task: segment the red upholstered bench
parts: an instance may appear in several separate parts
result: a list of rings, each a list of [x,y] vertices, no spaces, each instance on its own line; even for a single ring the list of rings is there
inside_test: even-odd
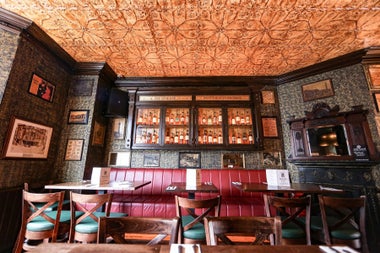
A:
[[[167,218],[176,216],[175,211],[174,193],[166,191],[166,187],[172,182],[184,182],[186,179],[186,169],[140,168],[112,168],[111,173],[111,181],[142,180],[150,180],[152,183],[134,191],[114,191],[113,207],[111,211],[128,213],[130,216],[163,217]],[[265,213],[262,193],[250,193],[242,192],[232,186],[231,182],[237,181],[252,182],[262,182],[266,181],[265,170],[226,169],[201,169],[202,182],[212,182],[220,191],[219,193],[222,197],[221,216],[264,216]],[[214,196],[218,193],[197,193],[195,198],[205,198]],[[187,196],[184,192],[183,196]]]

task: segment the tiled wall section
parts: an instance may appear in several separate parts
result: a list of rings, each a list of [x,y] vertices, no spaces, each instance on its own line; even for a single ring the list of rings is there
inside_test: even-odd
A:
[[[296,118],[306,117],[304,111],[311,111],[314,104],[321,102],[324,102],[331,106],[339,105],[341,111],[347,111],[352,110],[351,106],[359,105],[363,105],[363,108],[369,110],[368,120],[370,124],[371,133],[375,143],[379,148],[380,142],[379,134],[378,134],[374,117],[374,113],[375,109],[372,98],[369,91],[363,67],[361,64],[354,65],[317,75],[282,85],[278,87],[279,102],[282,114],[281,120],[282,124],[284,144],[285,148],[285,156],[287,157],[291,154],[290,149],[290,137],[289,126],[286,122],[286,119],[292,116]],[[331,79],[335,94],[331,97],[321,99],[312,101],[304,102],[302,97],[301,86],[310,83],[326,79]],[[298,176],[295,167],[290,164],[287,164],[292,176],[292,179],[298,181]],[[379,174],[376,168],[374,170],[374,174]],[[376,176],[379,183],[380,177]]]
[[[0,29],[0,43],[1,47],[0,54],[0,105],[1,103],[8,78],[9,73],[11,69],[13,60],[17,49],[18,43],[18,37],[16,34]]]
[[[0,188],[20,186],[25,182],[46,182],[51,179],[52,174],[55,170],[54,165],[59,150],[63,116],[66,105],[67,95],[71,77],[66,68],[62,66],[62,62],[39,44],[27,39],[17,36],[19,40],[19,44],[7,82],[2,101],[0,105],[0,139],[1,147],[5,140],[7,134],[7,130],[12,116],[16,116],[23,119],[33,122],[40,123],[53,128],[53,132],[48,155],[48,159],[0,159]],[[28,90],[33,72],[36,73],[51,83],[55,85],[56,89],[52,103],[28,93]],[[9,51],[11,54],[14,49],[16,38],[11,38],[9,34],[0,34],[5,36],[0,36],[2,42],[6,42],[12,45],[7,50],[2,43],[0,52]]]

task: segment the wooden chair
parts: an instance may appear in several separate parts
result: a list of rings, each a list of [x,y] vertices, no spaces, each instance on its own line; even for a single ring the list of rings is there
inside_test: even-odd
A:
[[[98,232],[98,243],[106,243],[107,237],[111,237],[115,243],[120,243],[125,244],[130,243],[134,243],[134,244],[143,242],[147,245],[153,245],[157,244],[162,243],[165,238],[170,237],[169,244],[178,243],[179,224],[179,219],[178,217],[171,219],[160,218],[144,217],[100,217],[99,227]],[[143,234],[156,235],[155,237],[147,242],[146,240],[129,240],[126,238],[126,234]]]
[[[205,223],[207,245],[218,245],[220,242],[228,245],[241,244],[264,245],[264,244],[279,245],[281,244],[281,221],[279,217],[254,217],[250,216],[248,217],[237,216],[233,217],[204,217]],[[242,242],[233,241],[233,236],[238,236],[249,237],[252,241],[251,243],[247,243],[247,239]]]
[[[311,245],[310,221],[311,207],[311,196],[302,197],[296,198],[289,198],[272,196],[264,194],[265,209],[267,217],[281,216],[282,223],[282,244],[304,244]]]
[[[220,211],[220,207],[221,199],[220,195],[214,198],[206,199],[190,199],[182,197],[175,196],[176,208],[176,212],[177,216],[181,219],[181,223],[179,237],[180,235],[179,241],[182,243],[206,243],[206,237],[203,218],[212,215],[219,218]]]
[[[88,243],[97,241],[98,226],[99,218],[105,216],[122,217],[127,215],[123,213],[112,213],[110,212],[113,194],[112,193],[104,194],[82,194],[78,193],[70,192],[70,204],[71,216],[76,218],[71,219],[70,228],[69,239],[69,243],[78,242]],[[104,207],[106,211],[97,211]],[[79,216],[75,214],[81,211],[82,212]]]
[[[61,215],[64,192],[46,193],[33,193],[23,190],[22,194],[23,198],[22,203],[22,218],[20,231],[13,252],[18,253],[22,252],[24,245],[24,240],[42,240],[54,242],[57,240],[58,231],[60,222],[64,222],[65,218],[68,223],[70,220],[70,216],[63,218]],[[26,246],[24,250],[28,250],[30,248]],[[54,206],[55,210],[51,210],[52,206]]]
[[[365,212],[366,198],[364,195],[357,198],[349,198],[325,196],[318,195],[320,207],[325,241],[326,245],[337,244],[346,244],[356,249],[360,249],[364,253],[368,253],[369,251],[367,241],[365,225]]]

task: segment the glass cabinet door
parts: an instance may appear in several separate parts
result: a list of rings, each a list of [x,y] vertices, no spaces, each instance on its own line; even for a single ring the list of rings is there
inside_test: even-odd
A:
[[[167,108],[165,112],[165,139],[164,144],[190,144],[190,108]]]
[[[198,111],[198,144],[212,145],[219,144],[219,145],[224,143],[223,136],[223,130],[222,125],[223,121],[222,108],[199,108]]]
[[[135,138],[135,144],[159,144],[160,142],[159,138],[160,134],[160,108],[138,108],[137,111],[136,133]]]
[[[228,144],[254,144],[253,128],[252,117],[252,112],[250,108],[227,108],[228,120]]]

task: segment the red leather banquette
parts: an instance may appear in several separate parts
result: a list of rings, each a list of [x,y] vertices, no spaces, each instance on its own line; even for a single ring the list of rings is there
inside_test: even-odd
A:
[[[186,179],[186,169],[140,168],[111,168],[111,181],[144,180],[148,180],[152,183],[134,191],[114,191],[114,195],[112,211],[119,212],[124,212],[131,216],[159,217],[163,217],[167,218],[176,216],[175,211],[174,193],[166,191],[166,187],[172,182],[184,182]],[[242,192],[235,188],[231,183],[236,181],[245,182],[266,182],[265,170],[227,169],[201,169],[202,182],[212,182],[220,190],[219,194],[222,195],[221,216],[264,216],[265,214],[262,193],[252,193]],[[218,193],[197,193],[195,198],[205,198],[217,195]],[[187,196],[184,192],[183,196]]]

